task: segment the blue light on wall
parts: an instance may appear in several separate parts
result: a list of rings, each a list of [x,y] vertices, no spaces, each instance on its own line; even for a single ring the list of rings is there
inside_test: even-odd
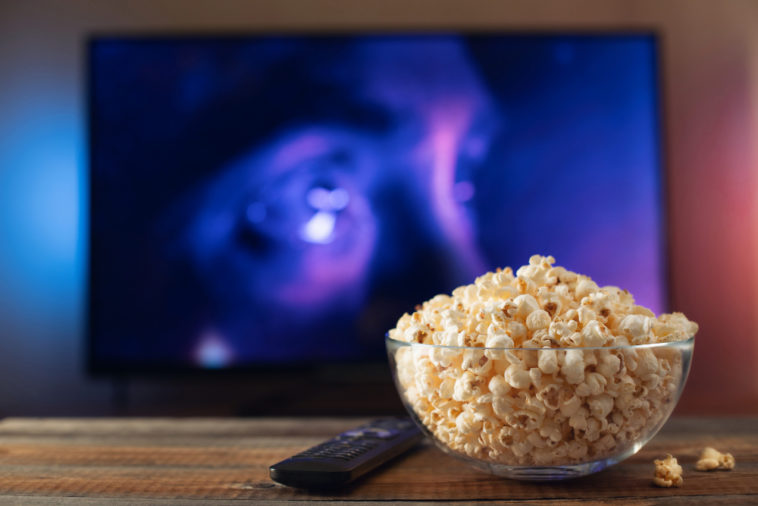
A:
[[[7,114],[5,121],[0,126],[0,322],[23,328],[49,328],[61,320],[70,320],[81,300],[85,227],[86,176],[84,166],[83,134],[77,104],[65,104],[66,99],[57,93],[35,89],[23,96]]]

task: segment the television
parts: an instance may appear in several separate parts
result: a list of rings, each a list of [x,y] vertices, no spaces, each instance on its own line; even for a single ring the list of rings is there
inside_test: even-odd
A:
[[[95,35],[87,43],[90,212],[89,216],[88,365],[95,374],[217,370],[284,370],[308,365],[377,363],[384,360],[384,335],[403,313],[436,294],[449,291],[496,267],[521,266],[534,253],[554,255],[558,264],[628,290],[657,313],[665,309],[665,243],[657,39],[651,32],[542,33],[364,32],[335,34]]]

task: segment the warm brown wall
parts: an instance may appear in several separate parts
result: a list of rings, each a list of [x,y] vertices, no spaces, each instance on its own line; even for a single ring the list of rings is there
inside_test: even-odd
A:
[[[674,306],[697,319],[701,326],[691,378],[683,407],[702,405],[717,411],[721,409],[758,411],[758,297],[758,101],[758,2],[721,2],[708,8],[696,3],[693,8],[673,10],[668,58],[666,98],[669,115],[669,189],[672,298]]]
[[[57,172],[76,182],[83,177],[82,39],[88,33],[114,31],[248,31],[254,29],[458,28],[520,29],[601,28],[654,28],[663,35],[665,136],[668,164],[669,220],[673,309],[680,310],[701,324],[691,379],[681,406],[684,411],[758,411],[758,318],[756,308],[758,285],[758,148],[758,1],[668,0],[544,0],[539,2],[498,0],[326,0],[218,1],[144,0],[113,2],[80,0],[56,1],[0,1],[0,144],[0,198],[22,179],[19,171],[29,169],[10,163],[23,154],[14,139],[23,132],[32,139],[54,119],[78,147],[62,147],[57,155]],[[0,396],[0,413],[96,412],[106,401],[107,390],[85,379],[81,365],[82,241],[71,241],[58,267],[70,268],[64,315],[45,316],[46,305],[60,304],[60,293],[51,294],[44,285],[21,296],[12,284],[25,282],[10,256],[0,254],[0,329]],[[24,303],[37,304],[33,315],[19,312]],[[49,325],[39,328],[32,320],[50,318]],[[47,167],[37,167],[38,174],[45,178]],[[0,238],[6,233],[0,219]]]

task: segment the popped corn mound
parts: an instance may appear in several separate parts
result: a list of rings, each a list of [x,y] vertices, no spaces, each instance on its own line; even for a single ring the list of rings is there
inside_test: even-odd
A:
[[[686,340],[695,335],[699,327],[679,312],[656,317],[650,310],[635,304],[631,293],[613,286],[599,287],[589,278],[554,265],[554,258],[535,255],[514,274],[511,267],[482,275],[473,284],[456,288],[451,295],[437,295],[412,314],[404,314],[389,334],[391,339],[412,343],[472,347],[468,349],[401,345],[394,354],[399,387],[406,403],[434,436],[453,452],[505,465],[566,465],[592,461],[623,453],[644,437],[650,437],[672,409],[683,372],[682,351],[668,347],[635,349],[610,347]]]

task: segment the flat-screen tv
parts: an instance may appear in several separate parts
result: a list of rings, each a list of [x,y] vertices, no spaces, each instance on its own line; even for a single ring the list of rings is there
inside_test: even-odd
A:
[[[554,255],[558,264],[631,291],[640,303],[660,312],[665,306],[665,257],[656,37],[650,33],[437,33],[97,36],[88,41],[90,217],[88,350],[91,371],[108,372],[281,368],[307,364],[359,363],[383,360],[385,335],[400,315],[437,293],[447,292],[496,267],[519,267],[534,253]]]

